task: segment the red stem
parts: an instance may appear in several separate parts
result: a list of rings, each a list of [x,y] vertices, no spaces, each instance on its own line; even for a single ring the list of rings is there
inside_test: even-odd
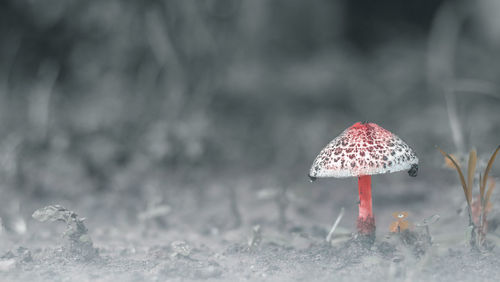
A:
[[[372,209],[371,184],[371,175],[365,175],[358,177],[358,186],[360,202],[359,203],[359,215],[357,223],[358,233],[365,235],[375,235],[375,222]]]

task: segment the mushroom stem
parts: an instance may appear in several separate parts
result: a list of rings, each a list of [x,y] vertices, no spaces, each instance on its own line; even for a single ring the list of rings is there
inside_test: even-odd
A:
[[[363,235],[375,236],[375,222],[372,209],[371,183],[371,175],[364,175],[358,177],[358,185],[360,202],[359,203],[359,215],[357,223],[358,232]]]

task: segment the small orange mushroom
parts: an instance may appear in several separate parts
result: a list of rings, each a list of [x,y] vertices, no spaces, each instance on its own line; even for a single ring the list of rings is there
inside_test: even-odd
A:
[[[410,224],[407,220],[403,220],[406,219],[408,216],[408,212],[402,211],[404,212],[395,212],[391,215],[397,220],[393,222],[392,222],[390,226],[390,232],[394,233],[398,233],[404,230],[409,229],[410,225]]]

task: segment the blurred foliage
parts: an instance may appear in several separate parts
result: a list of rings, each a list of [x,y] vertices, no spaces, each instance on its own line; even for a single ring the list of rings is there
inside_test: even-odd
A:
[[[305,169],[318,149],[345,126],[359,120],[369,120],[383,124],[412,143],[424,155],[430,144],[445,138],[447,123],[440,96],[427,90],[425,69],[428,31],[432,29],[434,16],[442,1],[421,1],[411,4],[390,0],[375,3],[371,1],[229,0],[67,1],[7,0],[0,3],[0,133],[1,174],[6,183],[40,194],[50,191],[75,190],[69,194],[96,189],[125,189],[126,173],[146,175],[169,168],[167,175],[180,174],[184,177],[201,168],[216,171],[220,168],[262,169],[271,168],[284,180]],[[493,31],[498,25],[491,1],[478,1],[458,49],[457,72],[493,81],[500,76],[500,68],[488,63],[500,56],[493,49],[498,43]],[[499,129],[494,123],[473,128],[486,136]],[[496,108],[487,97],[485,102],[477,102],[488,112]],[[481,112],[469,113],[471,120],[476,121]],[[433,119],[433,126],[421,120]]]

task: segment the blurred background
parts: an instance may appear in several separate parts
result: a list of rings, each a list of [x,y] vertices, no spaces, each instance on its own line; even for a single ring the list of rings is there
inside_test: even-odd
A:
[[[115,216],[108,210],[121,208],[133,223],[141,212],[161,203],[180,212],[199,206],[207,199],[234,198],[233,187],[253,188],[308,186],[306,175],[313,160],[322,147],[356,121],[375,122],[398,135],[415,149],[421,160],[421,172],[429,175],[443,163],[434,145],[459,155],[476,146],[480,156],[489,156],[499,142],[500,118],[500,1],[490,0],[467,1],[269,0],[182,0],[114,1],[2,0],[0,4],[0,185],[1,200],[0,214],[7,229],[22,233],[26,228],[16,218],[27,220],[35,207],[58,202],[70,206],[86,206],[87,213],[97,213],[102,220]],[[184,202],[177,197],[188,192]],[[228,221],[219,219],[221,227]],[[322,182],[327,186],[335,182]]]

